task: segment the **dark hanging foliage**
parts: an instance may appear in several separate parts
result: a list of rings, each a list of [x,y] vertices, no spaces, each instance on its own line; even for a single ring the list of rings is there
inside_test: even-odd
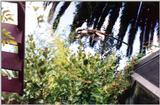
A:
[[[46,7],[52,3],[52,1],[44,1],[43,4],[44,9],[46,9]]]
[[[89,16],[92,16],[92,12],[94,11],[95,8],[96,10],[95,5],[96,7],[96,2],[82,2],[78,4],[77,7],[76,14],[74,18],[71,31],[73,31],[78,27],[80,27],[84,22],[88,22],[89,24],[89,20],[87,20],[91,17]]]
[[[88,27],[92,26],[95,23],[96,18],[98,18],[101,13],[102,10],[105,4],[105,3],[99,2],[97,3],[95,2],[93,4],[89,4],[92,5],[92,10],[90,11],[91,12],[91,16],[87,19],[87,25]],[[99,9],[97,10],[97,9]],[[98,10],[100,10],[98,11]]]
[[[91,24],[90,25],[93,25],[93,28],[96,28],[96,26],[100,17],[101,13],[101,11],[103,11],[104,6],[105,8],[105,3],[101,2],[100,3],[96,5],[95,9],[92,14],[91,19],[88,19],[91,21],[88,21],[88,27],[89,25],[89,23],[93,23]]]
[[[110,10],[110,5],[109,4],[111,3],[106,3],[105,7],[104,8],[100,17],[99,16],[99,20],[96,28],[97,28],[99,31],[102,26],[104,22],[106,17],[108,14]]]
[[[159,13],[158,9],[159,7],[158,3],[155,3],[155,1],[152,6],[150,6],[151,11],[150,9],[151,13],[150,11],[151,15],[150,13],[151,21],[151,38],[150,36],[151,44],[152,44],[154,32],[156,25],[157,22],[159,22],[158,17],[159,19]],[[157,8],[157,9],[156,10],[156,8]],[[159,35],[159,34],[158,33],[158,35]]]
[[[48,22],[50,22],[52,19],[56,8],[59,2],[60,1],[55,1],[57,2],[52,2],[52,6],[49,12],[48,18]]]
[[[128,42],[127,55],[128,56],[130,56],[132,53],[133,48],[133,44],[135,37],[138,27],[138,22],[137,24],[139,15],[138,10],[142,8],[141,7],[139,3],[137,3],[136,2],[135,7],[132,18],[130,19],[132,19],[131,22],[131,27],[129,33]]]
[[[56,18],[55,19],[55,20],[53,24],[53,29],[54,31],[57,27],[60,20],[60,18],[64,13],[65,11],[69,6],[71,2],[65,2],[62,7],[61,7],[59,12]]]
[[[120,41],[118,41],[117,48],[118,49],[121,47],[122,43],[121,41],[123,40],[124,37],[126,32],[129,25],[130,23],[134,21],[133,18],[134,20],[137,10],[137,6],[138,8],[139,3],[135,2],[126,2],[124,7],[124,11],[123,9],[120,23],[120,27],[118,37],[119,40],[122,40]]]
[[[128,40],[127,56],[131,56],[133,48],[133,44],[135,39],[138,28],[140,28],[141,32],[140,33],[140,52],[145,52],[146,47],[147,47],[151,44],[152,44],[154,32],[157,25],[158,24],[157,32],[159,35],[159,2],[144,2],[140,1],[142,2],[78,2],[76,11],[72,26],[71,27],[71,32],[74,36],[75,34],[75,29],[78,27],[82,26],[83,23],[86,22],[88,27],[93,26],[94,29],[96,29],[100,30],[108,14],[110,14],[107,28],[105,29],[106,33],[112,33],[113,27],[119,15],[120,8],[122,8],[122,4],[124,4],[121,18],[120,23],[120,27],[118,35],[117,35],[119,40],[116,47],[118,50],[122,46],[122,42],[126,33],[126,32],[130,25]],[[63,5],[59,14],[56,19],[59,19],[63,14],[67,8],[69,4],[65,4],[64,7]],[[90,45],[94,47],[93,39],[90,38]],[[58,20],[57,25],[59,22]],[[58,25],[54,26],[57,27],[57,26]]]
[[[110,4],[112,3],[109,4],[113,6],[112,7],[111,9],[112,9],[110,13],[109,22],[108,26],[107,27],[106,32],[107,34],[111,34],[112,32],[113,27],[119,15],[120,7],[121,9],[122,3],[120,2],[116,2],[114,3]]]
[[[159,6],[158,2],[143,2],[142,8],[143,7],[140,14],[139,24],[141,28],[141,32],[142,31],[140,35],[140,52],[144,52],[145,54],[145,49],[152,44],[154,32],[157,22],[159,24],[158,22],[159,18]]]

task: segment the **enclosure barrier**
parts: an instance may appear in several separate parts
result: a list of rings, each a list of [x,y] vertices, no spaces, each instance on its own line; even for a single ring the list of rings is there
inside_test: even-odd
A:
[[[24,35],[25,29],[25,2],[11,2],[13,3],[17,3],[17,7],[18,21],[18,25],[11,24],[5,23],[1,23],[1,28],[4,28],[11,33],[11,34],[14,38],[17,43],[18,50],[18,54],[4,51],[2,51],[2,69],[5,69],[18,72],[18,77],[16,78],[8,78],[8,76],[2,76],[2,91],[7,92],[13,92],[18,93],[22,95],[23,91],[24,73],[24,64],[25,46],[25,33]]]
[[[154,98],[152,99],[159,100],[159,102],[157,100],[157,104],[158,103],[160,103],[160,78],[159,79],[160,70],[159,65],[160,67],[160,49],[158,50],[157,50],[146,56],[139,60],[141,61],[136,65],[135,66],[134,72],[131,76],[133,80],[133,84],[136,83],[136,85],[140,86],[140,88],[144,90],[152,97]],[[141,102],[140,104],[142,104]]]

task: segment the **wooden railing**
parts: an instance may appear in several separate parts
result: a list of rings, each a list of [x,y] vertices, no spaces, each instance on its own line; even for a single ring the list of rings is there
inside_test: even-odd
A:
[[[159,76],[160,72],[160,49],[156,51],[155,51],[150,54],[146,56],[139,60],[141,61],[135,66],[135,70],[133,71],[135,71],[132,75],[133,80],[135,81],[132,81],[138,83],[141,87],[152,93],[155,97],[160,99],[160,80]]]
[[[2,91],[9,92],[15,92],[21,94],[23,93],[23,89],[24,75],[24,66],[25,44],[25,33],[24,35],[25,29],[25,2],[15,2],[13,3],[17,3],[18,23],[18,25],[9,24],[7,23],[3,23],[1,24],[1,28],[4,28],[11,33],[11,34],[14,38],[17,43],[18,49],[18,54],[9,52],[2,51],[2,67],[3,69],[7,69],[12,71],[16,71],[18,72],[18,76],[17,78],[13,78],[9,79],[8,76],[2,76]]]

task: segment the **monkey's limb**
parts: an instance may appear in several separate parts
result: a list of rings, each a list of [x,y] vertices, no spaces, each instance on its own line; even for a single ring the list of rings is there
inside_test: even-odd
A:
[[[106,34],[102,32],[97,30],[96,34],[101,37],[103,38],[101,39],[105,39],[106,35],[107,37],[111,37],[116,40],[119,41],[128,46],[129,45],[125,42],[116,38],[112,36],[110,35],[112,34]]]

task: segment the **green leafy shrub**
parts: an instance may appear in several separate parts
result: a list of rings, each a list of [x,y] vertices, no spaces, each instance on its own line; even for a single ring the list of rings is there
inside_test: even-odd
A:
[[[72,54],[69,49],[65,47],[65,43],[58,38],[59,37],[54,38],[54,48],[37,48],[35,44],[32,36],[29,36],[29,40],[28,38],[26,48],[25,71],[25,87],[23,96],[17,98],[17,101],[21,103],[35,103],[37,104],[42,103],[49,104],[47,103],[78,104],[102,104],[118,103],[118,97],[129,87],[129,83],[127,80],[124,72],[119,72],[116,76],[114,71],[117,64],[116,61],[116,57],[114,53],[108,56],[102,60],[99,54],[92,55],[90,54],[86,54],[82,47],[79,47],[78,53]]]
[[[82,47],[79,47],[79,51],[75,54],[71,54],[68,48],[65,48],[64,42],[57,38],[53,41],[55,46],[54,48],[36,48],[33,38],[29,35],[29,39],[27,42],[26,54],[25,69],[25,84],[24,95],[18,100],[24,103],[53,103],[58,102],[63,103],[76,104],[109,103],[118,103],[117,97],[129,86],[128,82],[120,72],[117,77],[113,75],[116,65],[116,58],[115,54],[110,55],[103,60],[102,61],[99,54],[93,55],[86,55]]]

